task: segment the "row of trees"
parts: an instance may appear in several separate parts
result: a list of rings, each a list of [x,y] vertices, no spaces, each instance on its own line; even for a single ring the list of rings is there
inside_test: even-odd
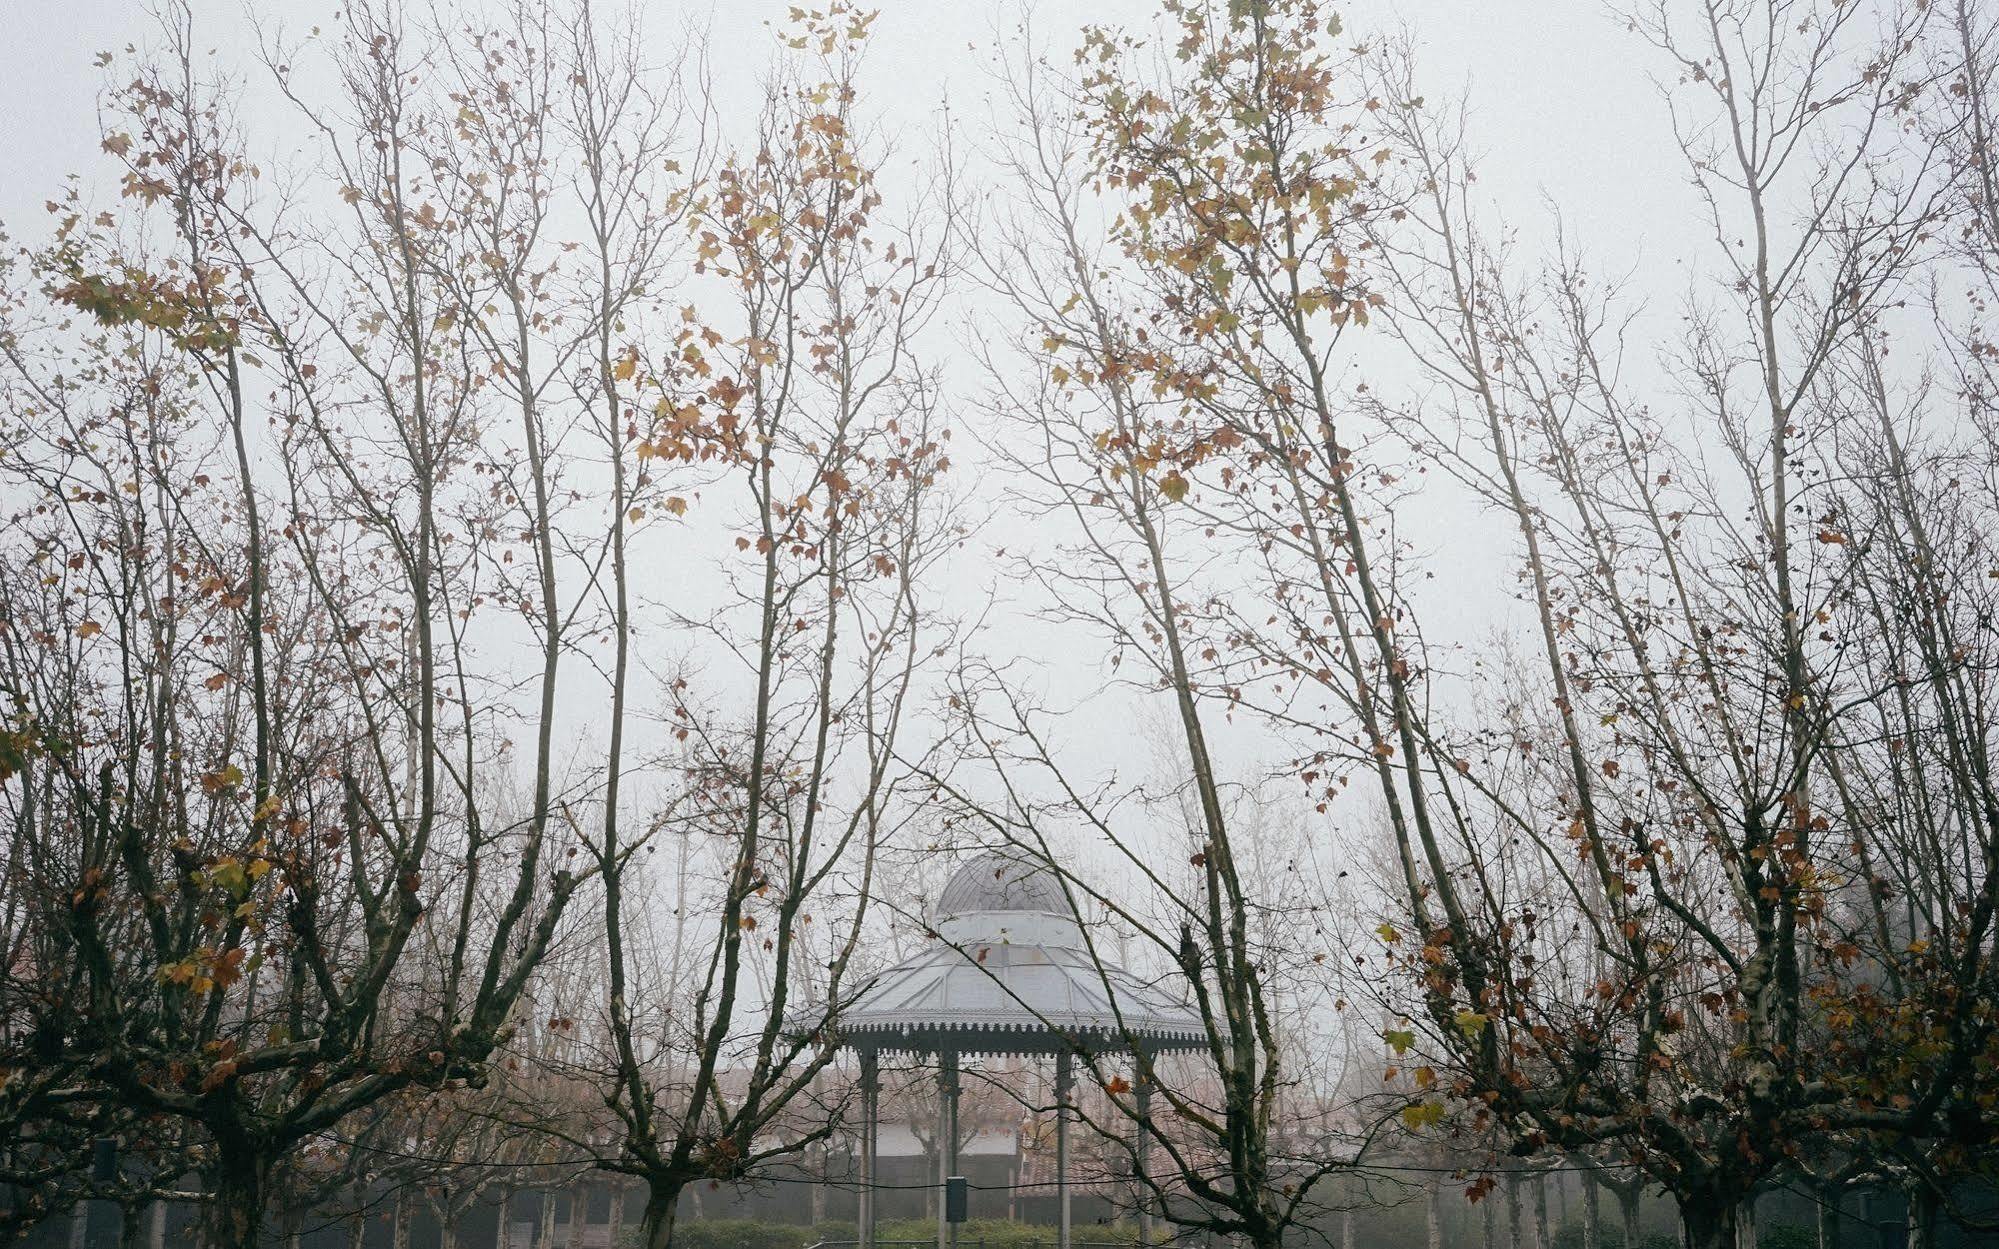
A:
[[[1060,876],[1093,941],[1182,989],[1207,1036],[1184,1066],[1080,1053],[1100,1097],[1087,1110],[1169,1222],[1271,1246],[1321,1217],[1383,1148],[1428,1155],[1483,1197],[1498,1156],[1555,1157],[1657,1187],[1678,1204],[1689,1247],[1731,1244],[1756,1193],[1777,1182],[1901,1184],[1921,1235],[1993,1164],[1999,803],[1988,729],[1999,513],[1990,304],[1999,293],[1993,16],[1971,3],[1663,0],[1626,18],[1651,49],[1713,243],[1689,291],[1627,291],[1569,244],[1526,258],[1477,186],[1465,114],[1427,100],[1410,46],[1355,42],[1315,0],[1169,0],[1144,32],[1087,28],[1071,65],[1009,43],[976,230],[951,149],[895,180],[861,94],[869,12],[796,10],[751,118],[716,109],[697,46],[669,65],[626,15],[513,0],[473,12],[360,3],[303,39],[259,29],[245,77],[214,70],[186,9],[168,8],[152,51],[114,61],[103,149],[121,179],[115,207],[75,187],[52,200],[50,237],[1,260],[1,798],[12,818],[0,911],[0,1176],[41,1212],[79,1195],[197,1197],[217,1245],[257,1244],[267,1208],[310,1160],[388,1152],[619,1172],[644,1189],[643,1240],[669,1245],[682,1192],[821,1145],[839,1128],[838,1013],[901,942],[922,939],[922,853],[962,842],[1012,845]],[[1033,614],[1163,725],[1144,779],[1113,779],[966,600],[975,500],[1005,526],[1001,614]],[[1510,535],[1497,644],[1440,635],[1425,511],[1439,497],[1492,509]],[[978,482],[951,473],[950,424],[977,428]],[[968,327],[977,379],[943,371],[951,320]],[[1646,351],[1647,300],[1683,299],[1672,335]],[[122,1142],[120,1174],[91,1179],[91,1141]]]
[[[664,1244],[681,1187],[753,1165],[772,1120],[831,1056],[825,1039],[780,1030],[793,992],[833,1005],[866,911],[874,852],[904,818],[890,764],[929,614],[915,587],[950,531],[935,383],[911,347],[936,305],[953,219],[920,203],[891,224],[857,133],[853,72],[868,18],[842,10],[801,21],[753,132],[721,143],[704,97],[586,4],[426,16],[364,3],[303,40],[258,30],[253,81],[210,74],[188,9],[168,8],[153,52],[116,66],[103,147],[123,176],[117,211],[60,198],[52,239],[5,262],[7,787],[5,1180],[49,1204],[73,1197],[89,1140],[123,1142],[121,1185],[200,1194],[215,1244],[253,1245],[278,1186],[312,1152],[337,1157],[379,1119],[386,1149],[424,1152],[409,1099],[487,1088],[474,1114],[539,1130],[549,1159],[629,1171],[648,1186],[646,1236]],[[305,141],[273,169],[246,117],[274,108]],[[601,1117],[551,1113],[550,1081],[589,1088]]]

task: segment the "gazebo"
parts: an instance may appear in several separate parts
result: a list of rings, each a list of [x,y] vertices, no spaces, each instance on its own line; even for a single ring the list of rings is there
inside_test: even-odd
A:
[[[1204,1026],[1190,1007],[1087,949],[1074,911],[1060,882],[1043,867],[1023,857],[988,851],[967,861],[953,874],[933,907],[930,923],[940,939],[927,949],[879,974],[837,1017],[839,1041],[859,1054],[861,1103],[861,1180],[858,1236],[862,1249],[875,1245],[880,1054],[936,1055],[939,1075],[938,1185],[957,1172],[959,1061],[964,1055],[1055,1056],[1056,1164],[1060,1249],[1070,1249],[1069,1127],[1074,1055],[1134,1048],[1144,1067],[1154,1053],[1205,1046]],[[1149,1085],[1134,1079],[1140,1124],[1148,1117]],[[950,1236],[940,1195],[938,1232],[940,1249]],[[1141,1199],[1141,1233],[1149,1230],[1149,1216]],[[1146,1145],[1142,1125],[1135,1147]]]

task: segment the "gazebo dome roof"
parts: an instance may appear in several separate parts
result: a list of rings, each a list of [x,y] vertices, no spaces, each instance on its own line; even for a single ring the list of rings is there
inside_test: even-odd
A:
[[[1060,883],[1044,867],[1031,861],[990,851],[966,862],[955,871],[940,894],[933,910],[936,917],[941,918],[975,912],[1039,912],[1068,916],[1072,910]]]
[[[931,925],[937,938],[924,950],[877,975],[840,1013],[837,1024],[842,1040],[859,1047],[910,1052],[1013,1053],[1058,1052],[1078,1043],[1093,1049],[1121,1049],[1135,1044],[1154,1051],[1203,1045],[1206,1033],[1198,1016],[1166,988],[1111,963],[1102,948],[1090,950],[1062,884],[1048,869],[1022,856],[988,852],[968,860],[955,871],[932,908]]]

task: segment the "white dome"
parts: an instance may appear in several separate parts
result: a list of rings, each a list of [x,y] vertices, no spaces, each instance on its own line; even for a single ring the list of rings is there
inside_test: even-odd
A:
[[[933,909],[936,921],[973,912],[1039,912],[1069,917],[1073,911],[1058,879],[1041,864],[997,852],[986,852],[961,865],[950,878]]]
[[[1025,858],[988,851],[957,868],[932,908],[931,926],[947,942],[958,944],[1020,944],[1075,949],[1083,947],[1081,932],[1061,882],[1048,869]]]

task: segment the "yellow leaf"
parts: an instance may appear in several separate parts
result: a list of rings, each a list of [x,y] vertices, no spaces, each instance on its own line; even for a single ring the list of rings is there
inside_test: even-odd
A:
[[[1188,493],[1189,483],[1176,469],[1160,480],[1159,485],[1160,492],[1171,501],[1178,502]]]
[[[235,765],[231,764],[202,775],[201,782],[204,792],[212,796],[222,793],[241,783],[243,776],[241,769]]]

